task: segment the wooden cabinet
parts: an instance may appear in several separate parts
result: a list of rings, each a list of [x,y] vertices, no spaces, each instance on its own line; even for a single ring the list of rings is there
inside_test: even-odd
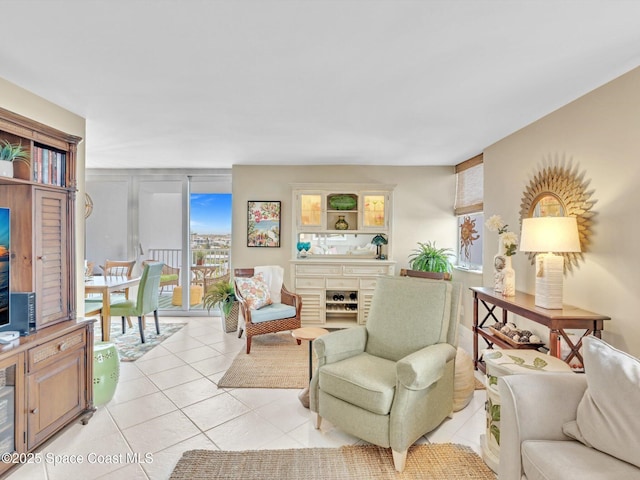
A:
[[[0,356],[0,453],[23,453],[32,451],[53,435],[77,420],[86,423],[94,412],[92,380],[93,374],[93,321],[68,320],[40,330],[26,337],[22,337],[2,349]],[[0,474],[12,467],[14,463],[0,463]]]
[[[0,108],[0,142],[6,141],[14,145],[21,144],[30,154],[29,164],[14,162],[13,177],[0,177],[0,207],[9,207],[11,220],[10,281],[11,292],[35,292],[36,310],[36,331],[5,346],[0,351],[0,453],[27,453],[40,446],[52,436],[77,420],[87,421],[95,410],[93,403],[93,321],[76,321],[75,248],[75,225],[74,218],[76,189],[75,168],[76,146],[81,139]],[[11,468],[15,463],[0,463],[0,474]]]
[[[12,256],[11,263],[11,281],[12,291],[23,292],[35,291],[36,295],[36,329],[69,318],[75,313],[70,300],[72,296],[71,288],[70,261],[72,257],[69,247],[67,228],[69,221],[69,197],[67,193],[46,187],[29,185],[1,185],[0,190],[0,205],[9,207],[11,211]]]
[[[295,216],[294,223],[298,233],[315,232],[344,233],[358,233],[362,232],[389,233],[391,229],[391,213],[393,185],[345,184],[293,184],[293,200],[295,207]],[[340,228],[336,226],[339,220],[346,222],[346,228]]]
[[[295,290],[302,298],[301,319],[303,326],[322,326],[332,328],[341,328],[366,323],[371,301],[378,277],[382,275],[392,275],[394,270],[394,262],[377,260],[367,260],[346,262],[336,261],[308,259],[293,262],[293,278],[291,284],[295,286]]]
[[[292,185],[292,196],[294,207],[292,255],[293,259],[291,284],[302,298],[301,322],[306,326],[322,326],[339,328],[366,323],[376,283],[376,278],[381,275],[393,275],[395,262],[389,261],[387,252],[391,252],[392,228],[392,196],[395,185],[379,184],[331,184],[309,183]],[[374,239],[379,233],[387,241],[379,259]],[[298,254],[297,245],[309,243],[311,249],[308,253]]]
[[[76,180],[75,175],[75,160],[77,144],[81,139],[0,108],[0,140],[22,145],[30,154],[29,164],[14,161],[14,178],[0,177],[0,206],[11,208],[11,292],[36,292],[36,329],[75,317],[75,266],[74,213]]]
[[[86,331],[80,329],[68,334],[58,337],[28,351],[27,392],[27,449],[33,448],[85,409],[85,387],[93,388],[86,381]]]

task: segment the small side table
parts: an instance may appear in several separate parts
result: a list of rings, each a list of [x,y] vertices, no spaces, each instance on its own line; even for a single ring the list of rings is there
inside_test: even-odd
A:
[[[312,344],[313,340],[325,334],[329,333],[329,331],[323,328],[313,327],[304,327],[293,330],[291,333],[293,337],[298,340],[304,340],[309,342],[309,380],[310,382],[313,374],[312,357],[313,359]],[[298,397],[304,407],[309,409],[309,386],[307,385],[300,393]]]
[[[487,400],[486,404],[487,424],[486,434],[481,435],[481,443],[482,457],[485,462],[495,473],[498,469],[500,446],[500,397],[498,389],[498,377],[516,374],[547,373],[571,373],[572,370],[569,365],[560,359],[551,355],[544,354],[532,349],[489,349],[482,352],[486,365],[486,390]]]

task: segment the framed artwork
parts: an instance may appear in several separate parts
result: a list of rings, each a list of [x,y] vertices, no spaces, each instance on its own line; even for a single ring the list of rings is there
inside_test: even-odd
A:
[[[247,247],[280,247],[281,205],[281,201],[248,201],[248,212]]]

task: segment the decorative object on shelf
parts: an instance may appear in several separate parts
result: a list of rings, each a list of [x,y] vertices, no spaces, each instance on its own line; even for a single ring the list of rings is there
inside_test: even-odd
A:
[[[575,217],[577,222],[580,250],[573,252],[564,252],[560,254],[565,258],[564,269],[571,271],[583,257],[582,252],[588,251],[590,241],[592,220],[595,214],[592,210],[595,201],[591,200],[593,191],[586,190],[590,181],[585,179],[585,172],[579,173],[577,167],[572,167],[571,162],[557,158],[546,159],[547,166],[545,167],[534,176],[526,187],[521,200],[520,218],[521,224],[525,218],[536,217],[552,216],[561,217]],[[534,252],[527,254],[533,266],[536,262]]]
[[[442,248],[438,249],[435,242],[428,241],[425,243],[418,242],[419,248],[413,250],[413,253],[409,255],[409,261],[411,269],[426,272],[432,272],[447,273],[451,274],[452,270],[452,266],[451,259],[454,255],[451,248]]]
[[[280,233],[281,201],[248,201],[248,216],[247,247],[280,247]]]
[[[386,238],[381,234],[377,234],[377,235],[373,237],[371,243],[376,246],[376,258],[379,259],[383,259],[387,258],[382,254],[382,245],[384,245],[388,244],[388,242]]]
[[[515,296],[515,272],[512,266],[511,258],[517,251],[517,237],[514,232],[508,231],[508,225],[503,222],[500,215],[493,215],[486,221],[486,225],[489,230],[498,232],[498,251],[494,258],[494,291],[505,296]]]
[[[306,258],[309,251],[310,251],[311,247],[311,243],[309,242],[297,242],[296,247],[298,251],[298,258]]]
[[[345,195],[334,195],[329,197],[329,204],[331,209],[338,210],[352,210],[356,209],[357,203],[355,196],[349,195],[343,194]]]
[[[520,251],[536,253],[536,274],[535,305],[549,309],[561,309],[563,302],[563,281],[565,257],[555,253],[580,252],[580,242],[576,217],[533,217],[523,219],[522,226],[522,239]]]
[[[4,139],[3,144],[0,148],[0,176],[12,178],[14,175],[13,166],[13,162],[23,162],[27,165],[29,165],[30,155],[28,151],[23,147],[21,143],[15,145]]]
[[[339,215],[337,220],[335,224],[335,229],[338,230],[348,230],[349,226],[348,222],[345,220],[344,215]]]

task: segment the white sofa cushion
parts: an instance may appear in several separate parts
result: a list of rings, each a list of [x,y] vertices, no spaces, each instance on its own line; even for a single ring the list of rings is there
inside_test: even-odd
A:
[[[639,479],[640,471],[635,467],[606,454],[590,448],[576,441],[530,440],[525,440],[522,444],[522,466],[527,480],[624,480]]]
[[[640,417],[637,412],[640,407],[640,360],[614,348],[602,340],[589,335],[583,341],[583,354],[587,383],[587,389],[578,406],[576,421],[567,423],[563,429],[566,434],[575,438],[585,444],[640,468],[640,457],[637,452],[640,441]]]

